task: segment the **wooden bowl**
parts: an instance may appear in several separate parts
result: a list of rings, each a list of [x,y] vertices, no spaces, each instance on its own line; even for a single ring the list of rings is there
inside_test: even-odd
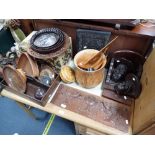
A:
[[[38,77],[39,75],[39,71],[38,67],[37,62],[32,59],[28,54],[24,52],[25,53],[22,53],[18,61],[17,66],[18,69],[22,69],[26,74],[27,75],[33,77]]]
[[[111,57],[118,58],[127,58],[125,59],[130,60],[136,64],[140,64],[138,63],[144,64],[145,60],[145,58],[140,54],[136,52],[129,50],[118,50],[120,51],[116,51],[109,55],[111,56],[108,57],[113,58]]]
[[[85,49],[87,50],[83,50],[77,53],[74,58],[74,63],[76,67],[75,68],[75,74],[76,80],[78,83],[80,85],[85,88],[91,88],[95,87],[103,80],[104,76],[104,67],[106,63],[106,59],[104,54],[103,56],[103,62],[102,66],[98,69],[93,71],[87,71],[82,69],[78,67],[78,62],[82,59],[87,57],[88,55],[88,57],[93,54],[95,54],[99,52],[98,50],[90,49]]]
[[[8,65],[4,67],[3,70],[3,77],[5,81],[8,85],[8,86],[17,91],[24,93],[26,89],[26,77],[23,72],[22,73],[20,69],[20,71],[15,69],[13,66],[9,65]]]

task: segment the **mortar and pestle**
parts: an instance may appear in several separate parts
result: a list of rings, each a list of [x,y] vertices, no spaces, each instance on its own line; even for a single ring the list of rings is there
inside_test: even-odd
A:
[[[119,37],[117,36],[104,47],[99,51],[94,49],[86,49],[81,51],[76,54],[74,58],[75,70],[75,75],[77,83],[81,86],[85,88],[91,88],[95,87],[102,81],[104,76],[104,72],[103,68],[105,67],[107,60],[105,54],[110,45]]]

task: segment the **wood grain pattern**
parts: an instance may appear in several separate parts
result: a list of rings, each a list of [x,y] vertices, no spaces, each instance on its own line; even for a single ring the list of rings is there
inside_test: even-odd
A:
[[[108,135],[102,132],[97,131],[93,129],[87,127],[79,124],[78,123],[74,123],[76,134],[77,135]]]
[[[131,106],[133,103],[134,105],[134,99],[130,97],[126,96],[125,98],[123,95],[121,96],[117,94],[112,90],[109,90],[104,88],[102,95],[102,96],[110,99],[121,103],[126,105]]]
[[[104,76],[104,72],[103,72],[105,64],[106,64],[106,60],[105,55],[102,55],[102,62],[104,63],[102,63],[100,68],[96,70],[92,71],[88,71],[86,69],[86,71],[84,70],[79,67],[79,63],[83,62],[88,59],[87,58],[88,56],[88,58],[95,54],[99,52],[98,50],[86,49],[87,50],[83,50],[76,54],[76,56],[74,58],[74,63],[76,67],[75,68],[75,74],[76,80],[78,83],[80,85],[85,88],[91,88],[95,87],[103,80]]]
[[[154,33],[154,28],[153,26],[153,31],[150,32],[150,28],[146,27],[143,28],[144,30],[142,31],[142,27],[141,25],[137,25],[133,30],[117,30],[111,27],[107,27],[106,25],[102,24],[99,22],[95,22],[91,20],[89,22],[85,20],[80,21],[74,20],[53,20],[47,19],[49,20],[38,19],[33,20],[25,21],[25,27],[23,26],[24,29],[26,29],[27,25],[28,25],[32,24],[33,26],[32,30],[37,30],[48,27],[57,27],[64,31],[65,32],[71,37],[72,37],[73,43],[73,51],[74,51],[73,55],[75,55],[77,53],[76,48],[76,30],[80,28],[83,29],[88,29],[106,31],[111,32],[112,34],[110,39],[114,38],[114,36],[119,35],[119,38],[112,46],[108,51],[112,51],[111,52],[122,49],[127,49],[138,52],[139,53],[143,55],[147,55],[151,50],[150,47],[152,46],[153,40],[155,37]],[[29,29],[30,26],[28,26]]]
[[[107,50],[109,47],[110,45],[111,47],[111,44],[119,37],[117,36],[112,40],[105,46],[97,53],[89,59],[86,59],[88,60],[84,62],[79,64],[80,67],[83,68],[94,68],[94,67],[87,67],[88,64],[90,64],[90,66],[92,65],[92,66],[101,58],[103,54],[105,54]]]
[[[79,90],[74,88],[69,87],[62,84],[61,84],[57,90],[57,91],[52,100],[52,103],[60,107],[63,107],[68,110],[79,114],[84,116],[101,123],[105,125],[116,129],[124,132],[128,132],[129,128],[130,119],[131,113],[131,108],[129,107],[114,101],[101,97],[96,96]]]
[[[57,106],[52,103],[49,102],[51,102],[51,98],[49,99],[47,103],[44,107],[29,99],[18,95],[17,93],[13,93],[11,92],[7,89],[3,89],[1,93],[2,96],[5,96],[22,103],[39,109],[47,112],[52,113],[61,117],[72,121],[76,123],[78,123],[89,128],[91,128],[100,132],[106,133],[109,134],[131,134],[133,133],[129,130],[127,133],[116,129],[93,120],[87,117],[83,116],[79,114]],[[131,127],[130,123],[129,125],[129,129]]]
[[[155,65],[155,49],[154,49],[151,54],[146,61],[143,67],[143,73],[141,79],[142,87],[142,91],[138,99],[135,100],[135,109],[134,114],[133,129],[134,133],[136,133],[144,129],[155,121],[155,73],[154,69]]]
[[[28,53],[24,52],[23,52],[19,58],[17,65],[18,70],[19,69],[22,69],[26,74],[27,75],[31,77],[38,77],[39,75],[39,69],[37,63],[34,59],[30,57]]]
[[[152,125],[148,127],[142,131],[137,134],[139,135],[155,135],[155,124],[152,124]]]

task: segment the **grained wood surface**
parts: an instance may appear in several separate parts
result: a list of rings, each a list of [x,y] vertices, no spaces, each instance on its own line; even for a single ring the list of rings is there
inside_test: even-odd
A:
[[[5,89],[3,89],[1,93],[2,96],[5,96],[15,100],[22,103],[39,109],[47,112],[55,114],[63,118],[70,120],[74,122],[95,130],[97,130],[97,131],[109,134],[132,134],[132,133],[129,129],[129,132],[125,133],[121,131],[116,129],[93,120],[87,117],[81,115],[77,113],[73,112],[61,107],[57,106],[52,103],[50,103],[51,99],[50,98],[48,102],[44,107],[24,97],[18,95],[18,94],[10,92],[9,90]],[[131,125],[129,125],[129,128],[131,128]]]
[[[155,124],[152,124],[152,125],[148,127],[144,130],[137,134],[140,135],[155,135]]]
[[[60,107],[63,107],[68,110],[79,114],[84,116],[101,123],[105,125],[116,129],[127,133],[129,129],[130,120],[131,114],[131,108],[127,106],[117,102],[101,97],[96,96],[77,89],[66,86],[62,84],[61,84],[58,89],[51,102],[56,105]]]
[[[102,132],[99,132],[93,129],[89,128],[85,126],[83,126],[77,123],[74,123],[75,129],[77,135],[108,135]]]
[[[126,96],[121,95],[123,96],[121,96],[117,94],[112,90],[109,90],[104,88],[102,95],[102,96],[110,99],[121,103],[126,105],[131,106],[133,103],[134,105],[134,99],[130,97]]]
[[[143,68],[143,73],[141,79],[142,87],[142,91],[138,99],[135,100],[134,121],[133,119],[133,129],[134,133],[140,132],[139,131],[144,129],[148,126],[154,122],[155,122],[155,48],[151,53],[147,60],[146,61]]]
[[[73,45],[73,55],[75,55],[77,53],[76,48],[76,30],[80,28],[81,29],[88,29],[105,31],[113,33],[112,34],[110,39],[114,38],[117,35],[119,35],[119,39],[107,50],[112,52],[123,49],[127,49],[130,50],[135,51],[143,55],[147,55],[150,52],[153,41],[153,40],[155,37],[155,32],[154,34],[155,27],[150,28],[148,27],[143,27],[142,25],[138,25],[132,30],[117,30],[111,27],[107,27],[106,25],[102,24],[99,22],[97,23],[92,20],[91,19],[88,23],[86,20],[62,20],[40,19],[37,19],[33,20],[24,20],[23,25],[23,30],[30,33],[31,31],[38,30],[43,28],[52,27],[57,27],[64,31],[65,32],[71,37],[72,37]]]

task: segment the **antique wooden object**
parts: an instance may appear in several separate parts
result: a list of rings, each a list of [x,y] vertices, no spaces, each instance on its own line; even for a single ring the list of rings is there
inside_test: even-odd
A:
[[[108,135],[106,133],[100,132],[87,127],[79,124],[78,123],[74,123],[75,127],[76,135]]]
[[[28,55],[29,54],[25,52],[23,53],[22,53],[18,61],[17,66],[18,69],[22,69],[26,74],[27,75],[33,77],[38,77],[39,75],[39,71],[38,67],[37,62],[32,59],[34,58],[32,58]]]
[[[95,70],[89,71],[82,69],[78,66],[81,61],[81,58],[83,62],[84,61],[88,59],[86,58],[92,55],[97,55],[95,54],[99,52],[100,51],[89,49],[85,49],[87,50],[83,50],[76,54],[76,56],[74,58],[74,63],[76,67],[75,68],[75,72],[76,80],[82,87],[87,88],[92,88],[98,85],[102,81],[104,76],[103,71],[103,69],[106,63],[106,59],[105,55],[102,55],[102,59],[103,58],[101,62],[102,62],[101,67],[99,69]]]
[[[77,35],[76,33],[77,29],[82,29],[97,30],[102,31],[111,32],[111,36],[110,39],[114,39],[114,36],[118,35],[119,37],[114,43],[108,50],[108,51],[113,52],[118,50],[125,49],[131,50],[141,54],[142,55],[147,57],[150,52],[152,49],[152,44],[155,37],[155,28],[153,27],[149,27],[150,22],[143,25],[140,24],[136,25],[129,29],[116,29],[115,27],[109,26],[105,23],[105,21],[101,19],[95,20],[90,20],[86,19],[82,20],[53,20],[47,19],[49,20],[40,19],[36,19],[34,20],[21,20],[22,24],[24,30],[29,33],[34,30],[38,30],[43,28],[52,27],[57,27],[64,31],[65,32],[71,37],[72,37],[73,43],[73,47],[74,55],[78,52],[76,46],[77,41],[76,39]],[[119,20],[119,23],[125,23],[124,20]],[[114,19],[112,22],[114,23]]]
[[[100,57],[101,58],[104,53],[105,55],[105,53],[110,45],[118,38],[118,36],[116,37],[105,46],[96,54],[92,56],[92,57],[88,59],[83,62],[80,62],[78,65],[79,67],[89,69],[87,68],[92,68],[97,69],[95,68],[96,66],[96,62],[97,64],[101,61],[98,62],[99,59],[100,61]]]
[[[14,90],[24,93],[26,90],[26,82],[27,80],[25,74],[20,70],[16,70],[13,66],[9,65],[8,65],[4,67],[3,70],[3,77],[6,82],[8,86]]]
[[[149,57],[145,63],[141,81],[142,83],[142,92],[139,98],[135,100],[135,104],[129,105],[131,104],[126,105],[112,100],[107,98],[89,94],[84,92],[82,94],[81,91],[75,93],[73,89],[60,86],[56,92],[56,94],[53,93],[49,95],[46,101],[47,104],[44,106],[39,105],[36,101],[32,100],[28,97],[20,95],[16,92],[13,92],[9,89],[7,87],[2,90],[1,95],[6,96],[13,99],[17,101],[57,115],[75,122],[76,125],[80,125],[84,131],[83,133],[88,134],[98,133],[107,134],[154,134],[155,129],[154,124],[155,113],[154,104],[155,99],[154,96],[154,92],[155,88],[154,83],[155,49]],[[122,49],[127,49],[132,50],[139,53],[145,57],[147,57],[152,47],[152,43],[155,35],[152,31],[148,31],[148,28],[144,27],[141,27],[142,25],[137,26],[131,30],[116,30],[112,28],[99,25],[95,26],[93,24],[81,22],[62,20],[59,21],[55,20],[28,20],[31,22],[37,22],[37,23],[36,28],[40,29],[42,27],[57,26],[63,29],[68,30],[68,34],[74,33],[73,39],[75,39],[73,44],[77,42],[75,38],[76,34],[76,28],[86,28],[111,31],[112,33],[112,37],[118,33],[120,39],[125,39],[116,43],[110,50],[111,52]],[[62,103],[58,101],[66,99],[61,97],[70,91],[63,91],[67,89],[71,89],[71,97],[77,98],[75,97],[80,94],[80,98],[84,98],[84,96],[88,99],[81,103],[76,99],[71,102],[67,99]],[[86,104],[92,104],[92,102],[88,102],[90,96],[92,96],[93,100],[97,100],[97,106],[92,107]],[[104,111],[102,114],[99,107],[104,106]],[[105,104],[101,104],[102,101]],[[84,110],[86,107],[86,111]]]
[[[59,84],[60,80],[60,78],[61,77],[57,76],[56,77],[52,82],[50,86],[47,86],[43,84],[38,80],[31,77],[27,77],[27,82],[25,82],[25,85],[21,83],[21,87],[24,87],[24,92],[20,90],[20,91],[16,89],[11,88],[13,87],[8,87],[8,86],[4,80],[1,80],[0,83],[1,86],[8,91],[21,97],[25,99],[27,99],[31,101],[32,102],[34,102],[39,105],[44,106],[48,103],[47,102],[52,95]],[[36,98],[35,94],[38,89],[40,89],[44,92],[41,98]],[[19,85],[19,81],[18,79],[18,83]],[[2,79],[1,76],[0,79]],[[19,101],[19,102],[23,103],[20,101]]]
[[[154,69],[155,65],[155,48],[151,53],[147,60],[146,61],[143,67],[143,73],[141,79],[142,87],[142,91],[138,99],[135,100],[134,121],[133,122],[133,131],[135,134],[145,129],[149,126],[155,122],[155,73]],[[155,132],[154,133],[155,135]]]
[[[6,96],[13,99],[17,101],[31,106],[47,112],[55,114],[59,116],[67,119],[80,124],[87,127],[98,131],[102,133],[113,134],[131,134],[131,124],[129,124],[129,133],[125,133],[121,131],[98,122],[91,119],[87,117],[71,111],[64,108],[58,106],[54,104],[50,103],[52,96],[51,97],[48,101],[46,105],[44,107],[31,100],[28,98],[27,98],[20,96],[16,93],[14,93],[10,91],[7,89],[3,89],[1,93],[1,95]]]
[[[89,118],[95,121],[103,124],[110,128],[113,128],[113,130],[118,130],[127,134],[127,133],[131,133],[130,128],[130,122],[132,122],[131,115],[132,112],[130,107],[126,106],[114,101],[110,100],[106,98],[96,97],[98,96],[93,95],[77,89],[69,87],[65,85],[61,84],[58,88],[56,93],[53,98],[51,102],[56,105],[63,108],[68,110],[79,114]]]
[[[155,135],[155,124],[153,124],[149,126],[145,129],[138,133],[136,134],[143,135]]]

